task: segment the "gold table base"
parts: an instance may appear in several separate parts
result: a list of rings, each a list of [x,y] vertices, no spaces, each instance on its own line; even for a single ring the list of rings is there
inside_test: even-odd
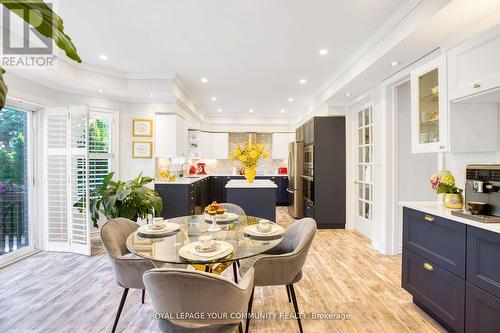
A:
[[[228,261],[230,262],[226,262],[217,264],[194,264],[190,265],[193,266],[196,270],[218,274],[220,275],[222,272],[233,264],[233,261]]]

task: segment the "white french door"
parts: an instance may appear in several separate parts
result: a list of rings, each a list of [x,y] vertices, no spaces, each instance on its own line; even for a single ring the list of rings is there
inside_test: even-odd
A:
[[[87,255],[91,254],[90,226],[88,212],[89,190],[88,122],[89,112],[87,106],[77,106],[68,108],[52,108],[46,110],[46,146],[47,150],[46,179],[46,221],[45,225],[46,245],[47,250],[54,251],[68,251]]]
[[[356,128],[357,134],[357,150],[356,154],[357,158],[357,168],[355,184],[356,186],[356,206],[355,229],[371,239],[372,237],[373,203],[373,146],[374,148],[373,137],[374,133],[373,128],[373,109],[372,105],[367,105],[357,111],[357,124]]]

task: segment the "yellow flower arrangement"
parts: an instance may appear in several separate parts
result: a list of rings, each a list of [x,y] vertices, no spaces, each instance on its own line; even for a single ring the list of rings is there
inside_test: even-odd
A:
[[[240,161],[245,170],[244,174],[246,179],[250,182],[253,182],[256,173],[255,169],[260,158],[268,158],[269,156],[268,152],[266,152],[263,144],[259,144],[248,141],[243,147],[237,146],[234,151],[233,154],[229,156],[229,160],[236,160]]]

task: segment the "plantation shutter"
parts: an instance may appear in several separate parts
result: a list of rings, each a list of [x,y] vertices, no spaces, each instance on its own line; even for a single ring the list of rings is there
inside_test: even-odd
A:
[[[46,109],[46,119],[47,169],[46,186],[47,193],[46,200],[46,234],[47,250],[52,251],[69,251],[70,247],[68,229],[69,231],[69,221],[68,216],[69,198],[69,166],[68,145],[70,134],[70,127],[69,110],[65,108],[54,108],[52,109]]]
[[[88,180],[88,110],[86,106],[74,106],[76,107],[47,109],[47,180],[47,219],[47,249],[53,251],[68,251],[87,255],[91,254],[90,228],[88,210],[89,191]]]

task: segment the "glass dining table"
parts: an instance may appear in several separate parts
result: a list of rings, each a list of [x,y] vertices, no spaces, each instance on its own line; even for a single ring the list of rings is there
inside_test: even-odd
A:
[[[153,260],[157,262],[173,264],[188,264],[193,266],[197,269],[219,274],[232,264],[240,260],[252,257],[263,253],[280,244],[283,239],[283,235],[261,238],[248,235],[244,231],[247,226],[258,224],[261,218],[257,217],[237,215],[230,223],[217,223],[219,231],[208,231],[214,221],[204,215],[193,215],[168,219],[167,222],[180,224],[179,230],[173,233],[165,235],[145,235],[136,230],[127,238],[126,245],[130,252],[144,258]],[[183,257],[183,249],[191,243],[198,242],[199,236],[211,235],[217,241],[231,244],[233,249],[230,253],[222,257],[213,258],[207,257],[189,258]]]

